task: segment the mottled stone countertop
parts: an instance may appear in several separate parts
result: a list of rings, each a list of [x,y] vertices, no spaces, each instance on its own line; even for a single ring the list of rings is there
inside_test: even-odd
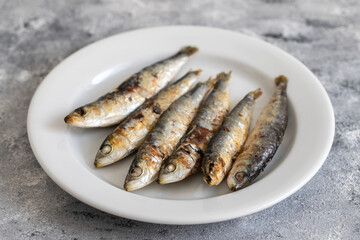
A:
[[[52,1],[42,0],[25,1],[17,0],[0,0],[0,154],[1,158],[0,177],[0,239],[219,239],[360,239],[360,56],[360,0],[296,0],[209,1],[177,1],[135,0],[131,1],[103,0]],[[29,144],[26,128],[27,111],[31,98],[37,87],[50,70],[73,52],[90,43],[111,35],[134,29],[154,26],[180,24],[210,26],[233,30],[263,39],[285,50],[300,60],[315,73],[327,91],[334,107],[336,120],[336,132],[333,147],[326,161],[318,173],[302,188],[290,197],[270,208],[248,216],[223,222],[203,225],[180,226],[160,225],[134,221],[113,216],[86,205],[62,190],[43,171],[33,154]]]

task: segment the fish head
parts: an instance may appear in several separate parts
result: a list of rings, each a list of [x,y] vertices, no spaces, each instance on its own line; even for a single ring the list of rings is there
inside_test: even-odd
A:
[[[110,134],[104,141],[101,145],[101,146],[96,155],[94,164],[98,168],[100,168],[109,165],[118,161],[122,159],[131,153],[131,152],[128,146],[128,141],[122,135],[118,136],[115,135],[117,134]]]
[[[102,111],[94,104],[90,104],[83,106],[76,109],[72,112],[67,115],[64,119],[65,123],[71,125],[79,127],[87,128],[92,127],[97,127],[102,126],[100,127],[110,126],[114,124],[114,120],[113,122],[108,115],[109,115]]]
[[[195,165],[189,166],[193,161],[190,156],[186,155],[181,152],[176,153],[178,154],[172,156],[162,167],[158,178],[158,183],[161,184],[166,184],[180,181],[182,180],[191,174],[192,166]]]
[[[241,157],[237,159],[228,175],[227,180],[228,187],[233,191],[236,191],[241,189],[249,185],[252,179],[250,176],[250,172],[249,167],[253,161],[254,160],[247,158],[249,157],[243,157],[239,156]]]
[[[225,170],[223,166],[225,166],[224,159],[223,161],[222,157],[217,154],[211,154],[207,156],[204,162],[207,163],[203,165],[204,176],[203,178],[205,182],[211,186],[218,185],[223,179],[226,174]]]
[[[237,171],[233,174],[229,174],[228,178],[227,179],[227,184],[229,188],[233,191],[236,191],[241,189],[245,187],[250,184],[250,179],[249,174],[245,171]]]
[[[65,123],[71,125],[79,127],[87,127],[89,123],[91,120],[90,112],[86,106],[84,106],[76,109],[67,115],[64,119]]]
[[[133,164],[132,164],[126,177],[124,187],[126,191],[133,191],[141,188],[149,184],[155,180],[157,176],[157,171],[153,171],[152,169],[147,166],[145,161],[139,161],[135,160]]]

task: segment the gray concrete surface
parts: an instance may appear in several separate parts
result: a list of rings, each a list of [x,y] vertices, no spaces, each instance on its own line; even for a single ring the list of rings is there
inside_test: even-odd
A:
[[[113,0],[71,1],[56,1],[36,0],[30,1],[0,0],[0,160],[0,239],[360,239],[360,107],[360,1],[349,0],[292,1],[288,0],[208,1],[161,1],[149,0],[119,1]],[[318,77],[328,92],[334,107],[337,123],[334,144],[326,162],[312,180],[292,196],[270,208],[252,215],[224,222],[204,225],[182,226],[159,225],[134,221],[113,216],[83,204],[59,188],[45,173],[36,161],[29,144],[26,131],[26,119],[29,102],[38,85],[49,71],[71,53],[88,44],[111,35],[138,28],[171,24],[204,25],[229,29],[261,38],[285,50],[305,63]]]

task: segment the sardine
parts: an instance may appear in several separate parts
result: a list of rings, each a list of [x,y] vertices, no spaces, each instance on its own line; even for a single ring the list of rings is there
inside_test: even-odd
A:
[[[127,175],[124,186],[127,191],[132,191],[143,187],[153,182],[157,177],[161,166],[164,160],[170,156],[189,126],[195,115],[199,106],[207,94],[214,86],[214,79],[211,79],[204,83],[199,83],[189,92],[177,100],[165,111],[140,147]]]
[[[232,164],[233,156],[239,152],[246,139],[252,114],[253,107],[257,98],[261,96],[262,93],[260,89],[254,91],[249,93],[237,104],[226,118],[216,134],[211,140],[205,153],[202,165],[205,182],[212,186],[213,185],[218,185],[229,171]]]
[[[64,118],[65,123],[79,127],[87,128],[94,127],[101,127],[110,126],[118,124],[126,117],[148,99],[152,97],[169,83],[175,76],[184,64],[188,61],[189,57],[199,50],[195,47],[188,46],[183,48],[177,53],[171,57],[144,68],[139,72],[132,75],[119,86],[92,103],[87,104],[76,109]]]
[[[266,166],[268,162],[272,159],[281,143],[287,126],[288,118],[288,106],[286,90],[287,86],[287,78],[284,76],[280,76],[275,79],[275,89],[268,103],[264,108],[254,128],[251,132],[245,144],[242,152],[236,159],[227,178],[228,187],[233,191],[235,191],[245,187],[251,183],[260,173]]]
[[[229,92],[229,80],[232,73],[219,73],[216,78],[217,82],[213,90],[201,106],[194,120],[188,130],[186,134],[182,139],[177,149],[166,161],[162,166],[158,179],[158,183],[165,184],[179,181],[197,172],[200,168],[203,155],[206,148],[211,139],[220,126],[230,107]]]
[[[201,70],[190,71],[184,76],[158,93],[157,95],[147,101],[127,117],[103,142],[98,152],[94,163],[96,167],[100,168],[121,160],[136,150],[141,144],[147,135],[154,126],[161,115],[170,105],[173,102],[188,91],[198,78],[200,74]]]

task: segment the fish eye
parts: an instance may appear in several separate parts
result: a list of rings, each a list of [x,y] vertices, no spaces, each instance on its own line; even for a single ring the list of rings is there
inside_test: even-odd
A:
[[[107,154],[108,154],[112,151],[112,147],[109,145],[105,145],[101,148],[101,152],[106,155]]]
[[[173,163],[171,163],[166,166],[166,170],[169,172],[171,172],[175,171],[176,167]]]
[[[135,167],[130,170],[130,175],[134,177],[139,177],[142,173],[142,169],[139,167]]]
[[[246,177],[247,177],[247,174],[243,172],[237,172],[235,175],[236,180],[241,181]]]
[[[78,108],[73,111],[81,116],[84,116],[86,113],[85,109],[82,107]]]

